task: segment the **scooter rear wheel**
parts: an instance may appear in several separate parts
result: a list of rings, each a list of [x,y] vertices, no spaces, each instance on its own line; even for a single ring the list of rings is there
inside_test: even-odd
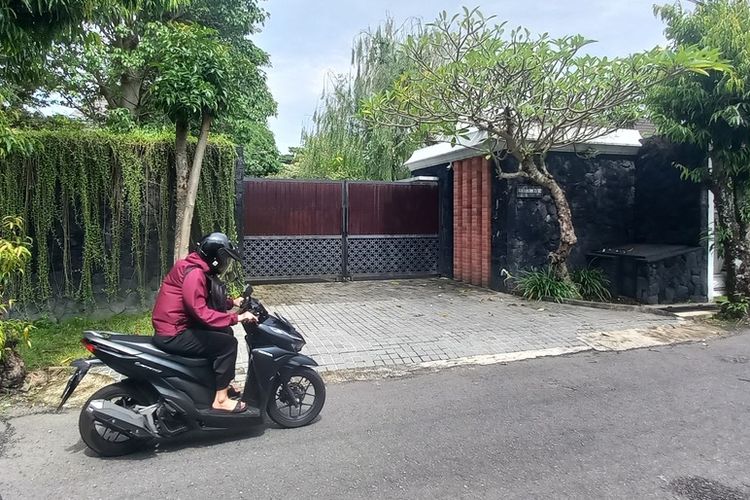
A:
[[[90,413],[86,410],[92,400],[105,400],[132,409],[138,406],[147,406],[154,403],[155,399],[137,386],[127,381],[122,381],[102,388],[92,395],[83,406],[79,418],[79,430],[81,438],[87,446],[99,455],[109,457],[130,454],[142,448],[146,442],[140,440],[136,440],[115,431],[94,420]]]
[[[281,427],[294,428],[307,425],[315,419],[322,409],[325,402],[326,391],[324,382],[319,374],[311,368],[302,366],[292,370],[284,377],[279,377],[274,383],[271,389],[271,397],[268,402],[267,411],[270,418]]]

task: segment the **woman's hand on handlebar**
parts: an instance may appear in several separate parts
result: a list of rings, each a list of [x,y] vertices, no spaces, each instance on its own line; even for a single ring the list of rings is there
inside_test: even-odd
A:
[[[239,307],[242,305],[244,298],[242,297],[237,297],[232,300],[232,302],[235,307]]]
[[[244,312],[238,315],[238,322],[243,323],[251,323],[256,324],[258,323],[258,319],[255,315],[250,312]]]

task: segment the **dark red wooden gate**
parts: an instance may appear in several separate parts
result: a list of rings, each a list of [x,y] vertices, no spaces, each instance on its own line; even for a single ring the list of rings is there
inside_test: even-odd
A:
[[[424,276],[437,274],[439,250],[439,203],[437,183],[408,183],[311,181],[251,179],[244,181],[243,198],[243,248],[248,278],[255,281],[290,281],[304,279],[333,279]]]

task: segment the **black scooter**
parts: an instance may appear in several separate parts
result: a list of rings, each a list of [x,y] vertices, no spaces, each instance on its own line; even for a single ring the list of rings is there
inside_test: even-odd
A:
[[[87,446],[101,456],[118,456],[136,451],[154,439],[170,438],[192,430],[234,429],[263,424],[265,414],[281,427],[292,428],[307,425],[317,417],[325,403],[325,385],[319,374],[310,367],[318,365],[312,358],[298,353],[306,343],[303,336],[289,321],[279,314],[271,315],[252,295],[252,286],[244,291],[240,312],[251,311],[258,317],[258,324],[244,324],[249,357],[246,383],[240,399],[248,404],[248,410],[239,414],[212,410],[215,389],[213,372],[210,360],[177,356],[162,351],[151,343],[151,337],[91,331],[85,332],[82,343],[96,358],[76,360],[71,364],[78,369],[70,378],[62,395],[61,408],[92,366],[105,364],[128,378],[98,390],[83,406],[79,419],[80,436]]]

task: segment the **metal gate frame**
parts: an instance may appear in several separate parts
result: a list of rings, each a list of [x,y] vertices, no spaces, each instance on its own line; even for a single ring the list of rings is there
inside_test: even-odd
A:
[[[440,234],[369,234],[349,235],[349,191],[350,181],[330,181],[342,185],[341,194],[342,234],[330,235],[267,236],[244,235],[242,243],[245,270],[247,279],[255,283],[269,283],[335,281],[429,277],[439,275]],[[244,179],[250,181],[276,182],[276,179]],[[371,182],[367,184],[405,184],[398,182]],[[413,184],[423,184],[435,185],[435,182],[422,181]]]

